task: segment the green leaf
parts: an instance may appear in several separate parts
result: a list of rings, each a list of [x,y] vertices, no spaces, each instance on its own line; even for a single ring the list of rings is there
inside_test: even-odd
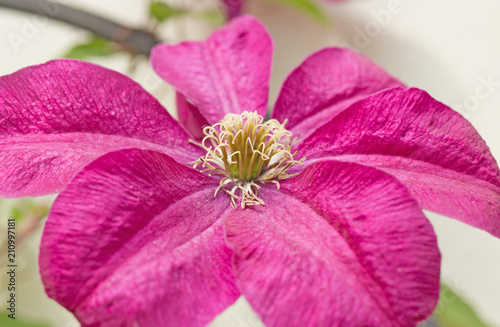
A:
[[[471,306],[454,291],[448,286],[443,283],[441,283],[440,299],[434,313],[433,314],[440,327],[490,327],[479,318]]]
[[[20,208],[16,205],[14,205],[11,209],[10,216],[16,220],[16,221],[20,221],[23,216],[23,214]]]
[[[178,9],[174,8],[163,2],[159,1],[156,1],[151,3],[150,8],[150,15],[155,18],[160,22],[162,22],[173,17],[183,15],[189,12],[185,11],[187,10]]]
[[[307,14],[322,24],[326,24],[330,22],[328,17],[316,3],[312,0],[268,0],[275,2],[284,4],[293,7],[306,14]]]
[[[46,324],[37,323],[19,319],[19,317],[17,313],[15,315],[15,319],[9,318],[8,315],[11,312],[0,312],[0,326],[5,327],[47,327],[50,325]]]
[[[226,18],[224,14],[220,11],[214,10],[216,11],[205,11],[196,13],[192,13],[202,19],[207,21],[218,26],[224,25],[226,22]]]
[[[23,199],[18,199],[12,202],[12,205],[10,211],[10,217],[14,218],[16,221],[20,221],[27,215],[34,212],[40,213],[44,213],[45,207],[38,207],[32,198],[21,198]]]
[[[85,43],[81,44],[75,46],[66,53],[63,57],[68,58],[83,60],[93,57],[97,56],[101,57],[105,56],[109,56],[117,52],[116,48],[114,47],[112,42],[106,39],[100,37],[95,34],[90,41]]]

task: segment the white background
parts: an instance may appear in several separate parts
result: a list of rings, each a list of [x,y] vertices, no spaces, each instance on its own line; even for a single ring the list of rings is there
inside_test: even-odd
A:
[[[270,98],[274,100],[281,84],[288,72],[312,52],[326,46],[338,45],[347,46],[364,53],[406,84],[424,89],[468,118],[486,141],[496,158],[500,160],[500,2],[496,0],[469,1],[465,0],[353,0],[340,4],[321,4],[332,18],[333,24],[324,27],[294,11],[277,5],[255,0],[248,3],[247,10],[263,20],[275,39],[276,49]],[[443,256],[442,278],[473,304],[479,314],[493,326],[500,326],[500,241],[486,233],[445,217],[427,213],[435,228]],[[11,73],[20,68],[59,57],[73,44],[85,38],[87,34],[76,28],[0,8],[0,75]],[[53,301],[45,298],[36,268],[38,239],[34,239],[23,251],[24,269],[21,273],[21,287],[18,308],[23,315],[38,320],[50,321],[55,326],[77,326],[70,314]],[[65,0],[64,3],[94,12],[130,25],[139,26],[145,23],[147,0]],[[164,28],[161,36],[171,41],[187,38],[201,38],[211,31],[207,24],[194,24],[188,21],[177,21]],[[215,320],[213,326],[259,326],[246,303],[242,300]],[[134,77],[171,109],[171,89],[163,85],[144,63]],[[126,73],[127,56],[96,60],[102,64]],[[486,79],[495,81],[489,94],[476,95],[476,90]],[[12,34],[23,37],[27,42],[12,46]],[[193,0],[197,5],[210,7],[210,1]],[[396,11],[388,12],[393,1],[399,3]]]

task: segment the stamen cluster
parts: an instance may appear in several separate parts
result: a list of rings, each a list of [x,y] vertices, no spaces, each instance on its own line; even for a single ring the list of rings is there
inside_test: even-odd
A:
[[[292,158],[296,153],[290,153],[293,142],[291,132],[285,129],[286,120],[283,124],[274,119],[263,122],[263,117],[254,112],[244,112],[240,115],[236,114],[227,114],[220,123],[203,128],[205,136],[201,143],[195,143],[206,150],[207,154],[193,163],[195,168],[201,164],[204,172],[208,171],[210,175],[217,175],[222,176],[219,185],[214,194],[214,198],[221,189],[231,196],[231,203],[233,207],[237,207],[236,200],[240,200],[242,208],[258,204],[265,205],[264,201],[258,197],[259,183],[263,184],[273,182],[279,188],[279,180],[285,179],[295,175],[286,172],[289,168],[297,164],[302,164],[303,158],[297,161]]]

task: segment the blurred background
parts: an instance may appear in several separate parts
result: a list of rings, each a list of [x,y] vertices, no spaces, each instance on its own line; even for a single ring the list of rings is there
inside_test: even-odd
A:
[[[248,0],[244,9],[262,20],[275,39],[275,53],[271,89],[270,108],[286,75],[309,54],[326,46],[343,46],[363,53],[408,85],[422,88],[469,119],[489,146],[495,158],[500,159],[500,4],[497,0],[468,1],[464,0],[352,0],[340,3],[314,0],[315,8],[295,6],[291,0]],[[23,67],[66,56],[85,59],[129,75],[155,96],[175,115],[174,91],[153,73],[146,58],[99,38],[80,28],[31,14],[2,8],[0,2],[0,75],[9,74]],[[446,326],[500,326],[500,240],[486,233],[445,217],[426,212],[435,229],[443,256],[442,279],[453,291],[445,289],[437,313],[454,307],[457,322],[451,322]],[[171,43],[189,39],[203,39],[224,20],[222,7],[216,0],[165,0],[166,6],[159,6],[151,13],[151,0],[64,0],[57,3],[88,11],[127,26],[154,31],[159,39]],[[70,327],[79,325],[69,312],[45,296],[38,272],[37,263],[38,248],[45,209],[55,197],[48,196],[34,201],[0,199],[0,240],[4,241],[7,217],[19,217],[18,231],[25,231],[26,235],[19,253],[17,317],[26,321],[28,326]],[[216,319],[211,326],[262,326],[245,301],[241,299]],[[469,308],[461,299],[469,303],[484,323],[468,323],[470,317]],[[0,292],[1,304],[7,298],[4,272]],[[477,90],[482,85],[489,93],[478,95]],[[39,0],[38,4],[42,9],[46,1]],[[7,322],[0,320],[0,325],[6,326]],[[164,8],[176,9],[170,12]]]

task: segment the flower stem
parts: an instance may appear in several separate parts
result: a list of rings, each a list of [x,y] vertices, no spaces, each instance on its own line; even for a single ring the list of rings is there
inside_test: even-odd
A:
[[[4,7],[43,16],[85,29],[102,37],[121,44],[133,50],[138,53],[149,56],[152,47],[160,41],[150,32],[139,29],[130,28],[96,15],[60,4],[56,1],[38,0],[0,0],[0,7]]]

